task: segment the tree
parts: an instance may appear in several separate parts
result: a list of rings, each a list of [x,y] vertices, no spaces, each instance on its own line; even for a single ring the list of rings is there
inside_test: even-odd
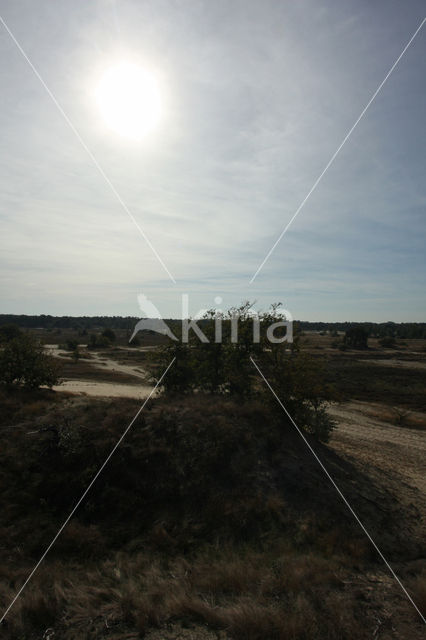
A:
[[[161,372],[175,358],[174,363],[160,385],[167,395],[179,395],[195,393],[217,394],[236,397],[240,403],[251,397],[258,397],[272,406],[278,420],[289,421],[266,385],[260,380],[253,365],[252,358],[258,363],[261,370],[297,424],[307,432],[324,441],[329,438],[334,425],[326,410],[326,401],[331,399],[332,391],[324,382],[324,377],[318,364],[306,354],[301,353],[297,334],[293,343],[278,340],[285,337],[285,317],[279,310],[279,305],[272,305],[271,309],[258,317],[251,312],[251,303],[245,302],[240,307],[231,309],[225,314],[217,314],[213,309],[198,323],[208,341],[202,342],[194,333],[190,333],[188,343],[170,341],[161,351],[160,361],[157,352],[154,356]],[[221,339],[216,341],[217,320],[221,328]],[[275,342],[267,331],[273,326]],[[174,327],[174,333],[177,337],[180,333]]]
[[[107,348],[111,346],[111,341],[104,335],[91,334],[87,346],[88,349],[103,348]]]
[[[5,324],[0,327],[0,343],[7,342],[22,335],[22,333],[18,326],[14,324]]]
[[[115,342],[116,338],[116,335],[112,329],[107,328],[102,332],[102,336],[108,339],[111,343]]]
[[[59,371],[58,366],[52,357],[47,355],[44,351],[42,345],[36,341],[33,337],[27,334],[24,334],[19,337],[13,339],[8,342],[0,353],[0,382],[7,384],[13,384],[30,388],[37,388],[44,385],[50,388],[59,382]]]
[[[379,343],[382,347],[387,348],[392,348],[396,346],[396,341],[394,337],[389,335],[382,337],[379,341]]]
[[[355,349],[364,349],[368,348],[368,332],[361,327],[352,327],[346,331],[344,339],[344,343],[347,347]]]
[[[258,358],[260,368],[276,394],[297,425],[305,431],[322,441],[327,442],[334,428],[335,424],[327,412],[327,402],[334,398],[334,389],[324,381],[325,377],[323,369],[319,362],[301,350],[300,334],[297,329],[294,333],[294,339],[292,343],[269,343],[265,331],[262,336],[262,350]],[[261,392],[266,400],[276,411],[277,418],[286,421],[282,408],[264,384]],[[273,304],[271,311],[263,315],[265,329],[276,321],[279,316],[279,308]]]

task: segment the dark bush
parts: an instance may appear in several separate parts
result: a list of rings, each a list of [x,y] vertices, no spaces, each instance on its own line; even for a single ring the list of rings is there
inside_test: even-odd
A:
[[[355,349],[364,349],[368,348],[368,332],[361,327],[352,327],[345,332],[344,342],[347,347]]]
[[[111,329],[107,328],[102,332],[102,336],[105,338],[106,338],[112,343],[116,341],[116,336],[115,332]]]
[[[394,348],[396,345],[396,341],[394,337],[392,336],[385,336],[379,340],[379,343],[382,347],[387,348]]]
[[[59,382],[59,371],[58,366],[52,357],[48,356],[44,351],[42,346],[33,338],[28,333],[8,341],[0,355],[0,382],[19,385],[31,388],[36,388],[42,386],[47,386],[50,388]]]
[[[6,324],[1,326],[0,327],[0,343],[4,343],[16,338],[21,337],[22,333],[18,326],[13,324]]]
[[[111,346],[111,342],[107,336],[103,335],[91,334],[89,339],[89,343],[87,344],[87,348],[90,349],[102,348],[106,348]]]
[[[174,363],[161,383],[166,395],[179,396],[197,393],[204,393],[236,398],[241,402],[261,396],[279,414],[285,418],[285,413],[263,380],[259,376],[253,361],[257,362],[260,369],[284,405],[298,425],[309,433],[324,441],[328,440],[335,424],[326,413],[326,401],[332,398],[331,388],[324,381],[324,375],[315,360],[300,352],[298,336],[292,343],[285,341],[284,317],[279,312],[279,305],[273,305],[270,311],[262,314],[257,325],[251,312],[251,306],[248,302],[218,317],[212,310],[198,323],[208,341],[204,342],[194,333],[189,333],[189,342],[172,341],[161,351],[160,364],[161,374],[174,358]],[[221,320],[221,341],[216,341],[216,320]],[[238,331],[233,331],[233,319],[238,317]],[[274,325],[274,341],[268,334],[268,329]]]

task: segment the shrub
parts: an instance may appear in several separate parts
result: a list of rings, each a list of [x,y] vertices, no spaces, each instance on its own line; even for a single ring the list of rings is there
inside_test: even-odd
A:
[[[317,405],[304,407],[305,418],[303,422],[297,426],[304,428],[307,433],[312,435],[322,442],[328,442],[332,433],[335,428],[336,424],[335,422],[326,411],[326,407],[322,403]],[[299,411],[297,415],[303,414],[303,411]]]
[[[383,347],[386,348],[392,348],[396,346],[396,341],[394,337],[392,336],[385,336],[379,340],[379,344]]]
[[[113,330],[112,330],[108,328],[102,332],[102,336],[105,338],[107,338],[109,342],[113,343],[116,339],[116,335]]]
[[[279,312],[279,305],[272,305],[271,311],[261,314],[258,329],[258,339],[254,340],[254,322],[250,303],[246,302],[239,307],[230,309],[226,314],[218,316],[213,310],[207,313],[199,325],[209,342],[203,342],[193,333],[189,333],[189,343],[170,340],[168,345],[162,349],[160,359],[161,373],[175,357],[174,363],[163,380],[161,385],[166,394],[176,396],[195,393],[203,393],[236,397],[242,402],[259,395],[273,405],[275,410],[285,417],[283,411],[264,382],[259,379],[251,358],[257,359],[260,368],[284,405],[299,426],[321,440],[327,441],[335,424],[327,415],[325,403],[331,396],[331,390],[324,382],[324,375],[315,360],[300,352],[298,335],[293,343],[273,341],[268,337],[268,327],[286,319]],[[216,321],[219,317],[221,322],[222,340],[216,343]],[[274,338],[285,337],[284,326],[275,325]],[[238,333],[233,335],[232,320],[238,317]]]
[[[279,345],[273,345],[272,349],[262,354],[262,370],[280,400],[299,428],[322,441],[327,443],[335,426],[334,422],[329,416],[326,410],[326,402],[334,398],[334,389],[324,382],[325,375],[323,369],[318,362],[308,355],[298,351],[292,353],[278,348],[274,354],[274,347]],[[266,386],[263,392],[267,394],[268,401],[278,414],[285,417],[282,408]]]
[[[404,408],[400,407],[392,407],[393,420],[394,424],[398,425],[399,426],[406,426],[407,419],[408,419],[410,415],[410,411]]]
[[[33,338],[29,334],[24,334],[18,338],[14,338],[7,343],[0,355],[0,382],[19,385],[31,388],[36,388],[45,385],[50,388],[59,382],[59,369],[53,358],[45,354],[42,346]]]
[[[424,570],[411,582],[411,591],[413,595],[414,600],[419,608],[423,615],[426,615],[426,570]]]
[[[364,349],[368,348],[368,332],[361,327],[353,327],[346,331],[344,339],[344,344],[350,348],[357,349]]]
[[[22,333],[18,326],[13,324],[6,324],[1,326],[0,327],[0,343],[8,342],[13,339],[20,337]]]
[[[102,334],[102,335],[91,334],[89,340],[87,347],[89,349],[102,348],[106,348],[111,346],[111,342],[109,338]]]

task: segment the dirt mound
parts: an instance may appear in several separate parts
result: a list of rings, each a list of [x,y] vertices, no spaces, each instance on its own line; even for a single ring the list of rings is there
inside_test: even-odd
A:
[[[258,538],[283,529],[302,544],[316,537],[319,544],[366,546],[365,536],[313,455],[284,414],[281,419],[259,403],[249,402],[243,404],[199,395],[176,402],[156,401],[137,420],[97,481],[78,513],[76,523],[83,531],[77,536],[79,554],[83,545],[88,554],[103,548],[93,538],[93,529],[100,526],[109,544],[122,545],[139,538],[156,547],[185,548],[220,537],[237,540]],[[17,430],[3,453],[5,486],[13,487],[5,492],[18,511],[31,513],[34,504],[40,505],[38,520],[44,541],[51,519],[55,522],[75,504],[133,416],[137,405],[131,401],[85,403],[72,400],[35,422],[31,428]],[[419,557],[418,541],[406,535],[416,518],[415,509],[401,506],[392,494],[381,485],[376,472],[374,480],[324,445],[312,439],[312,446],[333,478],[372,535],[379,534],[383,548],[398,549],[398,557]],[[338,524],[340,534],[330,542],[329,521]],[[37,553],[41,549],[33,538],[32,550]],[[68,544],[66,533],[57,546]],[[406,525],[404,532],[400,530],[401,517]]]
[[[9,637],[39,638],[49,627],[65,639],[110,637],[185,638],[268,638],[276,640],[291,637],[370,638],[378,627],[377,616],[387,623],[390,619],[389,609],[410,632],[399,636],[417,638],[413,610],[374,553],[372,547],[303,440],[286,418],[253,401],[245,404],[198,395],[174,403],[156,399],[136,421],[69,524],[54,545],[44,563],[9,617]],[[47,395],[39,406],[32,397],[30,414],[16,408],[19,425],[8,430],[0,456],[0,479],[2,510],[0,533],[3,567],[0,577],[0,598],[6,607],[140,407],[134,401],[89,401],[78,397],[48,405]],[[312,439],[313,448],[391,563],[398,559],[414,570],[406,581],[415,580],[419,599],[424,589],[423,567],[406,561],[420,557],[420,541],[410,534],[417,517],[408,505],[401,505],[385,486],[379,472],[368,473]],[[336,621],[334,611],[343,612]]]

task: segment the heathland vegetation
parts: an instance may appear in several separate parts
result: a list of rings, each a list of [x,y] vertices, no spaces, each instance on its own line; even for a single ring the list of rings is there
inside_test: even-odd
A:
[[[13,324],[26,329],[44,329],[49,331],[72,329],[85,335],[85,331],[109,329],[126,331],[130,337],[133,327],[140,318],[131,316],[67,316],[0,314],[0,325]],[[323,332],[332,334],[336,332],[343,333],[354,327],[363,328],[371,337],[378,337],[391,336],[403,339],[426,339],[426,322],[397,323],[389,321],[380,323],[368,322],[313,322],[296,320],[296,323],[301,331]],[[178,322],[173,319],[165,319],[172,328]]]
[[[160,358],[155,357],[157,374],[174,359],[173,366],[161,385],[166,395],[171,397],[199,393],[235,398],[241,403],[253,398],[259,399],[277,413],[277,417],[286,416],[267,385],[258,376],[257,365],[300,428],[326,442],[334,426],[326,411],[326,401],[333,397],[333,389],[326,382],[319,362],[300,350],[300,341],[297,333],[292,342],[285,340],[286,335],[285,316],[280,313],[279,305],[273,305],[270,310],[260,315],[259,321],[251,313],[251,304],[247,302],[238,307],[230,309],[226,315],[219,315],[213,311],[207,313],[201,324],[203,335],[207,341],[201,340],[195,333],[190,333],[188,342],[169,340],[162,350]],[[237,318],[238,322],[234,324],[232,318]],[[216,339],[220,329],[220,340]]]
[[[72,640],[105,638],[283,640],[421,637],[423,630],[419,617],[389,575],[377,554],[253,365],[254,360],[387,557],[398,565],[397,570],[419,606],[426,611],[426,573],[421,509],[400,498],[385,472],[358,464],[356,459],[338,453],[327,443],[335,425],[328,410],[330,399],[363,396],[367,370],[377,398],[397,391],[399,373],[382,364],[375,379],[368,358],[393,358],[395,349],[405,350],[398,337],[392,352],[369,335],[368,350],[346,344],[345,351],[331,346],[336,336],[315,337],[299,331],[293,344],[267,342],[264,324],[257,343],[252,343],[253,320],[247,307],[242,307],[239,337],[231,342],[231,323],[224,319],[222,343],[202,343],[192,335],[188,344],[161,339],[153,350],[151,333],[139,336],[143,347],[125,347],[127,328],[114,324],[87,331],[63,329],[58,336],[65,346],[62,359],[47,357],[39,344],[47,332],[2,328],[2,352],[30,345],[36,366],[62,365],[62,370],[107,376],[89,363],[105,355],[119,363],[134,362],[156,380],[172,359],[176,359],[162,385],[162,393],[149,401],[5,620],[1,630],[8,640]],[[135,399],[88,398],[37,387],[16,375],[0,383],[2,449],[0,453],[0,600],[5,609],[141,406]],[[420,407],[424,371],[406,369],[418,386],[400,388],[402,404],[412,409]],[[211,314],[202,324],[204,334],[214,337],[215,317]],[[267,323],[277,319],[277,308],[264,318]],[[97,343],[90,334],[106,338]]]
[[[53,358],[46,354],[41,343],[34,337],[27,333],[23,333],[14,325],[6,325],[0,328],[0,384],[22,386],[30,389],[34,389],[44,386],[51,387],[59,382],[59,368]]]

